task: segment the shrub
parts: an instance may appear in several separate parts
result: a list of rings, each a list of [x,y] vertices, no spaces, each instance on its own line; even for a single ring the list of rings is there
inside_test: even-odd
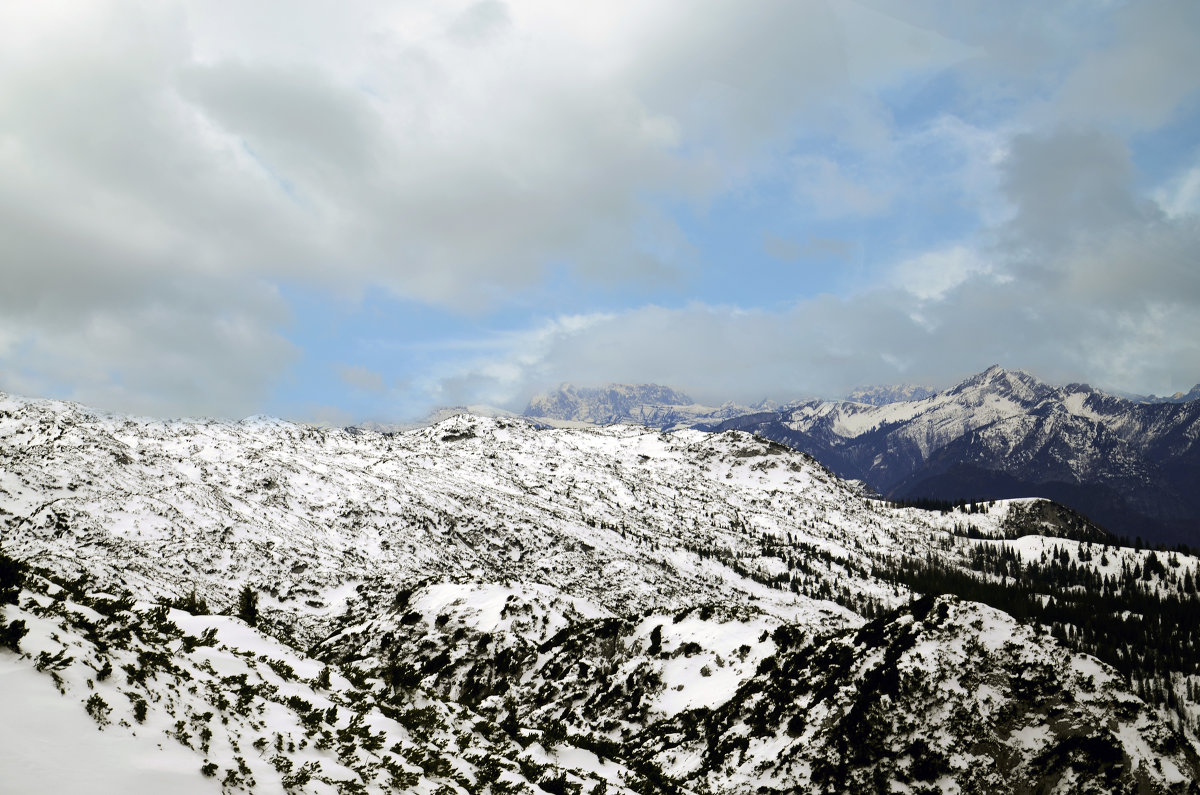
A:
[[[22,620],[17,620],[10,623],[6,623],[0,618],[0,647],[9,649],[14,652],[20,653],[19,643],[21,639],[28,631],[24,621]]]
[[[111,708],[99,694],[93,694],[86,703],[85,707],[88,713],[98,724],[102,728],[109,724],[109,715]]]
[[[145,722],[147,716],[148,706],[146,701],[141,697],[135,694],[127,693],[127,696],[131,701],[133,709],[133,715],[136,721],[140,724]]]

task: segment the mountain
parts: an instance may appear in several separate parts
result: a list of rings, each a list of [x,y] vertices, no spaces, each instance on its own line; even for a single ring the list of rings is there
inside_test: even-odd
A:
[[[1187,393],[1177,392],[1169,396],[1157,396],[1152,394],[1148,396],[1142,396],[1135,398],[1138,402],[1153,403],[1181,403],[1200,400],[1200,383],[1190,389]]]
[[[1124,548],[1080,515],[1041,500],[990,501],[932,511],[881,502],[798,451],[742,432],[660,431],[640,427],[548,428],[517,418],[460,415],[404,432],[325,429],[260,418],[236,423],[138,420],[63,403],[0,396],[0,751],[5,789],[16,791],[641,793],[926,792],[1186,792],[1200,781],[1197,557]]]
[[[857,403],[879,406],[900,402],[906,402],[925,399],[936,394],[936,390],[923,386],[907,384],[899,385],[883,385],[859,388],[846,396],[846,400]]]
[[[625,423],[672,430],[700,422],[715,422],[751,412],[750,408],[731,403],[718,407],[704,406],[696,403],[687,395],[668,387],[651,384],[610,384],[598,387],[586,387],[563,383],[555,391],[533,396],[524,412],[524,416],[550,422],[569,422],[602,425]]]
[[[948,390],[924,399],[876,406],[844,401],[810,401],[771,412],[759,412],[699,426],[714,431],[737,429],[756,433],[811,454],[840,476],[863,481],[892,498],[985,499],[1040,495],[1068,505],[1117,533],[1160,543],[1200,545],[1200,446],[1200,402],[1144,404],[1109,395],[1082,384],[1048,386],[1027,373],[992,367]]]

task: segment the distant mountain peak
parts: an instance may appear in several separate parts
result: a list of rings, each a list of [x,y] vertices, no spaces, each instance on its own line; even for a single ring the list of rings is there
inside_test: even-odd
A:
[[[1142,396],[1135,398],[1138,402],[1149,403],[1185,403],[1200,400],[1200,384],[1196,384],[1187,392],[1177,392],[1169,396],[1158,396],[1153,394],[1146,396]]]
[[[846,399],[852,402],[876,406],[888,405],[894,403],[922,400],[937,394],[935,389],[925,386],[905,383],[893,385],[875,385],[858,388],[846,395]]]
[[[698,412],[680,410],[696,406],[689,395],[670,387],[656,384],[632,384],[612,383],[594,386],[563,383],[553,391],[533,396],[524,412],[524,416],[571,422],[583,422],[602,425],[621,423],[643,424],[659,426],[672,424],[684,415],[689,419]]]
[[[978,390],[1000,394],[1023,403],[1033,402],[1042,399],[1055,389],[1024,370],[1010,370],[997,365],[993,365],[985,370],[964,380],[949,390],[946,394],[959,395]]]
[[[560,385],[556,392],[581,398],[594,399],[604,397],[611,399],[635,399],[667,405],[688,405],[694,403],[690,396],[671,387],[657,384],[608,383],[595,386],[583,385],[567,382]]]

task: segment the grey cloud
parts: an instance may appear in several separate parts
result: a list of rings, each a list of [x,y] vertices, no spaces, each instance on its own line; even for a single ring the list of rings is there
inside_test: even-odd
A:
[[[1144,312],[1149,303],[1178,304],[1200,309],[1200,274],[1196,252],[1200,250],[1200,217],[1190,215],[1168,216],[1155,202],[1137,196],[1134,171],[1126,146],[1111,134],[1065,130],[1042,136],[1020,135],[1013,143],[1005,166],[1006,190],[1016,210],[1014,218],[999,230],[993,256],[1013,275],[1059,291],[1063,299],[1102,306],[1112,311]]]
[[[1128,4],[1116,10],[1112,20],[1111,44],[1105,48],[1088,54],[1065,80],[1056,103],[1064,118],[1078,122],[1111,122],[1137,130],[1152,129],[1170,120],[1182,102],[1200,92],[1200,5],[1188,0],[1150,0]]]
[[[993,363],[1028,369],[1048,380],[1063,382],[1083,380],[1108,389],[1170,393],[1200,381],[1200,319],[1190,305],[1161,304],[1115,312],[1106,306],[1077,300],[1069,293],[1048,291],[1031,282],[1002,281],[977,273],[935,301],[918,302],[907,291],[878,289],[852,298],[821,297],[804,301],[784,312],[749,311],[702,305],[679,308],[648,307],[594,319],[580,330],[559,329],[526,345],[516,345],[509,357],[514,371],[470,367],[444,382],[457,403],[490,402],[520,407],[532,392],[558,382],[657,382],[678,386],[702,401],[789,399],[815,395],[834,396],[864,384],[914,382],[943,386]]]
[[[206,66],[190,66],[180,70],[178,84],[185,97],[196,102],[219,125],[242,136],[251,148],[278,158],[282,173],[300,173],[315,179],[359,181],[370,175],[383,142],[365,92],[356,93],[330,81],[319,69],[302,66],[251,65],[240,62],[225,62]]]
[[[1133,169],[1126,145],[1114,135],[1093,131],[1068,130],[1049,135],[1020,134],[1012,141],[1005,169],[1005,192],[1018,211],[1009,228],[1014,243],[1032,247],[1039,253],[1060,250],[1074,239],[1143,218],[1147,212],[1132,195]]]
[[[162,416],[198,415],[243,416],[256,412],[276,380],[296,358],[297,350],[275,330],[286,320],[285,309],[269,288],[248,296],[244,285],[178,282],[160,289],[153,298],[118,308],[92,307],[68,321],[60,320],[48,328],[28,323],[24,317],[7,315],[0,322],[0,338],[7,336],[16,342],[0,352],[0,387],[39,396],[58,395],[94,405]],[[201,295],[215,289],[222,295]]]
[[[556,326],[512,345],[512,370],[488,377],[481,368],[457,379],[481,396],[507,396],[517,405],[534,389],[559,381],[648,381],[673,384],[707,401],[781,399],[814,394],[835,395],[862,384],[906,381],[943,385],[995,362],[1026,368],[1051,381],[1086,380],[1107,389],[1168,394],[1200,381],[1200,215],[1169,216],[1139,194],[1125,146],[1109,134],[1066,129],[1040,136],[1018,136],[1000,168],[1014,213],[1010,220],[986,231],[989,246],[953,249],[971,259],[935,290],[906,289],[902,272],[889,288],[873,288],[852,297],[820,296],[781,312],[698,305],[679,308],[647,307]],[[929,267],[945,267],[944,257],[930,255]],[[919,258],[899,264],[910,269],[924,261]]]
[[[450,36],[469,44],[478,43],[487,39],[510,27],[511,21],[506,4],[497,0],[480,0],[462,12],[449,28]]]
[[[805,257],[820,258],[830,258],[848,262],[854,253],[854,245],[852,241],[833,238],[810,237],[800,253]]]
[[[861,4],[972,47],[972,55],[955,71],[963,114],[990,116],[998,105],[1010,107],[1024,123],[1039,126],[1058,124],[1096,125],[1128,131],[1148,131],[1170,120],[1200,88],[1200,6],[1188,0],[1140,0],[1102,5],[1088,2],[1047,3],[1036,0],[946,3],[941,0],[857,0]]]

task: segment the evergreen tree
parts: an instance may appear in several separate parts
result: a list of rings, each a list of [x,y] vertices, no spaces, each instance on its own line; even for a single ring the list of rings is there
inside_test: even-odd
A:
[[[22,586],[24,582],[26,567],[24,563],[9,557],[0,552],[0,604],[7,603],[16,604]]]
[[[258,597],[257,593],[248,585],[244,586],[239,595],[238,610],[237,615],[249,625],[253,627],[257,626],[258,616],[258,611],[257,607]]]

